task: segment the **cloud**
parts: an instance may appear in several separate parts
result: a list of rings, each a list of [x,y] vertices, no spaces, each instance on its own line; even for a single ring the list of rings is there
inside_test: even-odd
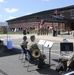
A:
[[[9,9],[11,8],[5,8],[4,10],[9,13],[13,13],[17,11],[19,10],[15,8]]]
[[[48,0],[41,0],[44,1],[50,1]]]
[[[4,0],[0,0],[0,2],[6,2]]]
[[[5,21],[16,18],[17,17],[10,16],[9,18],[5,19]]]
[[[12,19],[16,17],[10,16],[9,19]]]
[[[1,18],[3,16],[1,15],[0,15]]]

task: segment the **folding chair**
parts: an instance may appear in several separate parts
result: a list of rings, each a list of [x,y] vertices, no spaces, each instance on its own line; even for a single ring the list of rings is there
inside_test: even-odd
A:
[[[25,60],[24,56],[25,58],[26,48],[22,45],[20,45],[22,49],[21,50],[19,55],[19,59],[20,59],[22,63],[24,58],[24,60]]]
[[[61,42],[60,45],[60,54],[59,59],[66,58],[64,59],[68,59],[71,52],[72,54],[73,50],[73,43],[71,42]]]
[[[27,72],[28,70],[28,72],[32,71],[28,69],[30,68],[32,64],[34,65],[38,65],[39,63],[39,58],[37,58],[37,59],[32,56],[29,50],[27,50],[26,57],[24,64],[24,67],[27,67]],[[25,66],[26,62],[28,62],[28,65],[26,66],[26,64]]]

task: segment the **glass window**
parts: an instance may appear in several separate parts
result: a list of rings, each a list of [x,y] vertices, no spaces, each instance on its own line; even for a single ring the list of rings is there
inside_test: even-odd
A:
[[[74,10],[71,10],[70,12],[70,16],[74,16]]]

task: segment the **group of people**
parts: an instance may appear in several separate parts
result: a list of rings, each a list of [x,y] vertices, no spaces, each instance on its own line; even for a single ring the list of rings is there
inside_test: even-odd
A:
[[[44,27],[38,27],[38,31],[37,34],[40,35],[48,35],[49,31],[49,26],[45,26],[41,25]]]
[[[27,59],[26,56],[28,51],[29,54],[31,54],[31,49],[34,44],[35,46],[35,48],[39,49],[37,43],[35,41],[35,36],[33,34],[30,38],[30,39],[29,43],[27,40],[27,36],[25,36],[23,37],[23,41],[21,45],[23,48],[25,56],[25,59]],[[39,57],[39,61],[38,68],[43,68],[43,67],[45,64],[44,59],[46,58],[44,54],[41,54],[40,59]],[[31,56],[32,55],[30,55],[30,56]]]
[[[27,38],[27,36],[25,36],[23,37],[23,41],[21,45],[22,47],[23,45],[24,50],[23,48],[25,55],[26,53],[27,52],[25,51],[30,50],[31,46],[35,44],[36,44],[35,41],[35,36],[34,35],[30,37],[30,41],[28,43]]]
[[[26,59],[26,55],[28,51],[30,53],[30,50],[32,50],[32,46],[35,45],[36,47],[35,48],[39,49],[37,43],[35,42],[35,36],[33,35],[30,37],[30,41],[27,41],[27,36],[25,36],[23,37],[23,41],[21,45],[24,49],[23,49],[24,50],[25,58]],[[67,65],[69,65],[70,67],[73,67],[74,61],[73,60],[74,60],[74,53],[71,54],[70,57],[67,59],[67,58],[61,56],[60,59],[62,59],[62,60],[67,60],[69,63]],[[41,54],[41,57],[39,58],[39,64],[38,64],[38,68],[42,68],[44,64],[46,63],[44,62],[45,58],[46,58],[44,54]],[[65,42],[66,42],[66,41]],[[43,64],[43,65],[42,65]],[[41,65],[42,65],[42,66]]]

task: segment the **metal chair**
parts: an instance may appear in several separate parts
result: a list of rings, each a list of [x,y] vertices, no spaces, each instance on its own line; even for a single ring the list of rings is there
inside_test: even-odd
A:
[[[26,48],[24,46],[20,45],[22,49],[21,50],[19,56],[19,61],[20,59],[22,63],[23,61],[24,60],[25,60],[24,56],[25,58],[25,54]]]
[[[27,71],[30,72],[32,70],[29,70],[30,67],[34,65],[38,65],[39,63],[39,58],[34,58],[31,54],[29,50],[27,50],[26,57],[24,64],[24,68],[25,67],[27,67]],[[28,62],[28,65],[26,66],[26,62]]]

